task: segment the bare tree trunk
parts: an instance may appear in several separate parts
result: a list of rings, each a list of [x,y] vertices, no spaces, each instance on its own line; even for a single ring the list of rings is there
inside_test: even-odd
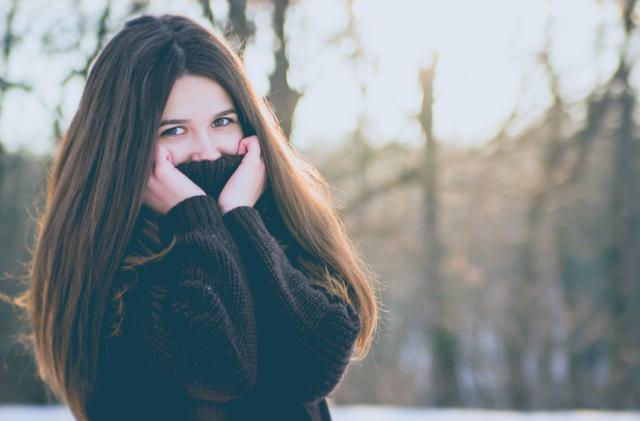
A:
[[[225,36],[231,43],[240,57],[243,58],[246,47],[250,39],[254,36],[256,28],[254,23],[247,18],[246,12],[248,3],[247,0],[228,0],[229,9],[228,16],[228,20],[223,28],[223,32]],[[210,21],[212,25],[216,26],[214,13],[209,0],[200,0],[203,15]]]
[[[610,283],[608,296],[612,329],[611,334],[611,370],[610,403],[617,408],[638,406],[637,397],[640,392],[640,384],[637,379],[639,373],[637,368],[640,363],[640,353],[637,340],[637,321],[633,317],[633,305],[638,303],[633,294],[638,294],[638,279],[640,272],[638,261],[640,254],[640,219],[638,178],[640,174],[636,169],[640,161],[640,155],[638,145],[639,139],[633,134],[634,126],[633,117],[635,105],[635,98],[628,83],[628,70],[624,62],[620,68],[617,78],[624,88],[619,100],[620,124],[616,131],[614,142],[610,203],[611,227],[610,247],[606,255],[606,259]]]
[[[286,53],[286,38],[284,32],[285,15],[289,4],[289,0],[274,0],[273,27],[278,40],[278,46],[275,56],[275,69],[270,78],[270,92],[269,99],[273,106],[285,134],[288,139],[291,133],[293,116],[298,102],[302,95],[298,92],[290,87],[287,80],[287,72],[289,67],[289,63]]]
[[[19,0],[13,0],[9,9],[4,17],[4,32],[1,39],[2,45],[2,64],[0,76],[0,116],[2,115],[5,98],[8,91],[12,89],[20,89],[25,91],[29,91],[33,88],[26,84],[9,80],[9,63],[14,48],[20,40],[20,36],[14,32],[14,20],[18,10]],[[0,139],[0,186],[2,186],[4,157],[5,152],[3,146],[3,139]]]
[[[540,406],[543,402],[547,406],[555,406],[552,402],[562,398],[560,388],[554,387],[551,370],[551,356],[554,346],[552,326],[561,320],[561,310],[554,305],[554,298],[557,294],[555,282],[559,275],[557,257],[555,253],[558,247],[554,242],[556,237],[553,235],[554,225],[549,209],[553,204],[555,189],[554,175],[561,164],[558,150],[561,137],[562,104],[557,96],[556,104],[550,109],[550,124],[549,142],[545,147],[541,181],[533,195],[527,217],[527,234],[522,255],[523,275],[523,296],[510,296],[520,308],[513,311],[520,311],[524,315],[519,319],[525,323],[518,329],[524,337],[516,340],[524,340],[524,346],[531,354],[527,357],[537,360],[534,378],[527,379],[532,386],[525,400],[519,403],[523,408]]]
[[[432,68],[420,71],[420,81],[423,92],[423,99],[420,114],[420,120],[426,137],[424,169],[423,173],[424,193],[425,254],[424,269],[425,279],[424,283],[425,291],[423,298],[430,316],[431,326],[424,326],[430,331],[432,355],[432,396],[425,397],[426,402],[432,401],[437,406],[456,406],[461,403],[457,372],[458,354],[456,333],[451,306],[451,296],[441,270],[441,263],[444,253],[442,240],[440,236],[438,215],[439,205],[438,174],[438,146],[432,130],[433,110],[433,83],[438,56],[434,56]]]
[[[628,408],[637,407],[640,393],[640,350],[638,321],[633,316],[637,316],[638,296],[640,289],[640,187],[639,177],[640,153],[639,140],[635,133],[636,127],[634,120],[636,99],[632,88],[629,83],[630,66],[626,60],[630,40],[635,27],[633,16],[636,0],[627,0],[623,5],[623,17],[625,32],[625,47],[621,56],[620,64],[612,81],[620,93],[617,102],[618,125],[615,131],[612,158],[612,173],[609,208],[611,224],[609,246],[605,256],[610,284],[608,290],[611,328],[610,345],[610,366],[609,404],[618,408]]]
[[[523,273],[522,284],[512,290],[510,297],[513,303],[512,311],[518,314],[518,325],[514,326],[517,335],[510,335],[510,360],[512,400],[514,407],[521,409],[543,407],[562,407],[569,398],[566,386],[556,379],[552,370],[552,356],[554,352],[566,352],[566,334],[560,339],[553,326],[562,322],[564,309],[562,286],[568,285],[562,278],[558,254],[567,255],[567,251],[560,249],[566,245],[558,241],[556,221],[551,210],[556,204],[560,187],[567,187],[568,171],[564,160],[572,140],[563,138],[563,125],[566,119],[565,107],[560,92],[558,76],[549,58],[551,46],[550,25],[548,20],[546,31],[546,41],[540,59],[549,77],[551,94],[555,101],[548,111],[546,120],[549,130],[542,151],[541,179],[532,194],[526,218],[526,237],[521,253],[521,262]],[[525,360],[534,361],[535,371],[528,374],[523,372]]]

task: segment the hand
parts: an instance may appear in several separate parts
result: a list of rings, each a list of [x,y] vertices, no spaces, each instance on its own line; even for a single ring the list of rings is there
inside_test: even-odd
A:
[[[173,159],[169,151],[161,143],[156,143],[154,153],[155,157],[154,162],[154,168],[149,177],[143,199],[143,203],[158,212],[164,215],[173,207],[180,202],[187,198],[198,195],[206,195],[206,193],[190,179],[180,171],[175,168]]]
[[[219,196],[218,202],[223,214],[236,207],[243,206],[254,206],[266,188],[267,182],[266,167],[261,154],[259,139],[255,135],[241,139],[237,154],[245,154],[245,155],[239,166],[232,175],[225,185]]]

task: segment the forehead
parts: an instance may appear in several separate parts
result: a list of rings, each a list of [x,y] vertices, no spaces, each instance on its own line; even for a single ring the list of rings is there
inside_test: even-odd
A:
[[[233,103],[229,95],[223,87],[213,80],[202,76],[184,75],[176,80],[173,86],[163,112],[163,117],[170,118],[182,118],[187,117],[189,113],[195,115],[202,114],[209,115],[232,107]]]

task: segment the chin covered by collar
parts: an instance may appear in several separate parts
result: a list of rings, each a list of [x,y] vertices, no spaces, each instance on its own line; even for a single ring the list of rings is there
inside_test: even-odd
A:
[[[206,160],[185,162],[177,165],[176,168],[182,172],[196,184],[204,190],[207,195],[217,198],[227,182],[239,166],[244,156],[245,155],[224,155],[215,160]]]
[[[222,190],[235,171],[237,170],[245,155],[224,155],[219,158],[214,160],[209,160],[191,161],[178,164],[176,168],[184,174],[203,190],[208,195],[213,197],[217,200]],[[267,183],[265,190],[253,207],[258,211],[266,226],[280,244],[294,244],[295,241],[286,227],[276,204],[270,183]],[[295,252],[296,248],[288,253]],[[145,211],[145,206],[143,206],[143,214]]]
[[[237,155],[224,155],[217,159],[213,160],[209,160],[191,161],[178,164],[176,168],[184,174],[205,191],[206,194],[217,199],[225,185],[238,168],[245,155]],[[279,220],[269,183],[266,188],[254,206],[260,213],[264,220],[271,226],[275,219]]]

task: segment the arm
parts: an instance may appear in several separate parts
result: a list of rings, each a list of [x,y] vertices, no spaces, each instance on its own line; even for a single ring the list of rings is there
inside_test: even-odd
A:
[[[170,209],[160,222],[161,235],[176,235],[176,245],[156,269],[164,270],[162,277],[168,279],[168,284],[153,278],[148,279],[149,285],[141,291],[140,301],[134,308],[133,337],[142,351],[139,363],[194,398],[223,402],[238,398],[250,391],[255,386],[257,358],[254,309],[246,274],[236,247],[222,222],[220,209],[215,199],[210,196],[201,195],[187,198]]]
[[[354,308],[339,297],[309,283],[304,273],[294,267],[282,249],[266,227],[258,210],[249,206],[238,206],[224,214],[223,219],[239,248],[249,275],[249,279],[256,301],[257,323],[260,354],[268,353],[270,360],[259,363],[261,367],[272,367],[271,377],[287,389],[283,394],[304,402],[316,401],[329,394],[339,382],[346,369],[361,326],[359,317]]]

